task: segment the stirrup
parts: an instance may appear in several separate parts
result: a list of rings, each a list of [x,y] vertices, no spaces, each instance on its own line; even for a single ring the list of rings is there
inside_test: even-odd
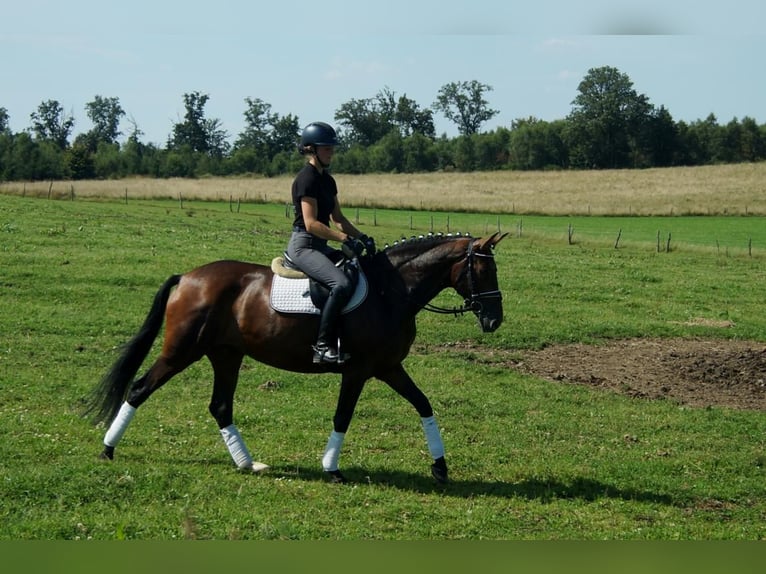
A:
[[[323,345],[313,345],[314,353],[313,362],[316,364],[323,363],[344,364],[350,357],[349,353],[341,352],[339,354],[338,350],[332,347],[328,347]]]

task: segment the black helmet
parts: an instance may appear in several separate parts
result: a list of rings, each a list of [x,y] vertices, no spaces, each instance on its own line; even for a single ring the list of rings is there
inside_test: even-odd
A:
[[[326,123],[322,122],[312,122],[305,127],[302,132],[300,141],[301,147],[308,146],[333,146],[338,145],[337,136],[333,127]]]

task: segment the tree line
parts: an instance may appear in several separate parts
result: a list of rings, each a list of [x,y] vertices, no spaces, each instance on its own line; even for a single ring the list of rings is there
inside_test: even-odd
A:
[[[484,132],[480,128],[499,112],[489,106],[486,96],[493,88],[477,80],[444,84],[430,107],[421,107],[417,102],[386,87],[371,98],[349,100],[336,109],[334,120],[341,142],[333,163],[335,173],[404,173],[449,170],[469,171],[484,170],[611,169],[686,166],[760,161],[766,159],[766,127],[748,116],[720,125],[715,115],[691,122],[675,121],[667,108],[653,105],[647,96],[636,91],[629,77],[614,67],[591,68],[579,85],[570,113],[563,119],[546,121],[533,117],[514,120],[511,125]],[[185,116],[174,124],[164,146],[142,142],[143,133],[133,118],[126,118],[130,129],[124,142],[119,142],[126,114],[117,97],[96,96],[84,108],[93,128],[72,138],[74,120],[57,100],[43,101],[30,116],[31,125],[19,134],[10,131],[8,110],[0,106],[0,181],[113,178],[143,176],[163,178],[259,174],[269,176],[296,172],[305,161],[295,151],[301,127],[298,116],[274,113],[270,104],[258,98],[245,98],[245,128],[232,140],[220,120],[205,116],[209,95],[197,91],[183,94]],[[440,113],[457,127],[457,137],[436,136],[433,114]]]

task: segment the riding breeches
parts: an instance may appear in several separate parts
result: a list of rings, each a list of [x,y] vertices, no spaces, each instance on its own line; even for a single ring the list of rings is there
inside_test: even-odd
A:
[[[343,270],[335,266],[329,256],[336,251],[328,245],[326,241],[318,238],[307,232],[294,231],[288,243],[287,254],[293,263],[302,271],[312,278],[326,286],[330,289],[331,294],[335,293],[345,301],[351,296],[352,285],[350,280]]]

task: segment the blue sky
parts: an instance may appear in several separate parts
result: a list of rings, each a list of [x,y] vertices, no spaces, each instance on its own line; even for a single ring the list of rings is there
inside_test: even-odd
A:
[[[391,0],[376,3],[344,0],[268,2],[251,0],[184,1],[30,0],[5,3],[0,14],[0,106],[8,111],[13,132],[30,126],[30,115],[43,100],[57,99],[75,119],[74,135],[91,128],[83,106],[97,95],[116,98],[144,134],[143,141],[164,145],[173,125],[184,113],[183,94],[196,91],[210,95],[205,116],[218,119],[233,138],[244,128],[245,97],[263,99],[280,115],[295,114],[302,125],[315,120],[332,122],[335,111],[348,100],[370,98],[386,87],[417,102],[422,109],[432,105],[441,86],[450,82],[477,80],[493,88],[486,95],[491,107],[500,111],[483,129],[510,125],[514,119],[532,116],[546,120],[563,119],[570,111],[580,82],[591,67],[612,66],[631,77],[636,91],[646,95],[654,106],[664,105],[676,120],[694,121],[714,112],[720,123],[747,116],[766,124],[766,75],[762,58],[766,52],[766,3],[761,0],[731,0],[716,3],[697,0],[592,1],[583,3],[561,0],[525,3],[509,0],[436,1],[432,0]],[[436,113],[437,132],[456,136],[455,126]],[[120,128],[127,133],[131,126],[124,120]]]

